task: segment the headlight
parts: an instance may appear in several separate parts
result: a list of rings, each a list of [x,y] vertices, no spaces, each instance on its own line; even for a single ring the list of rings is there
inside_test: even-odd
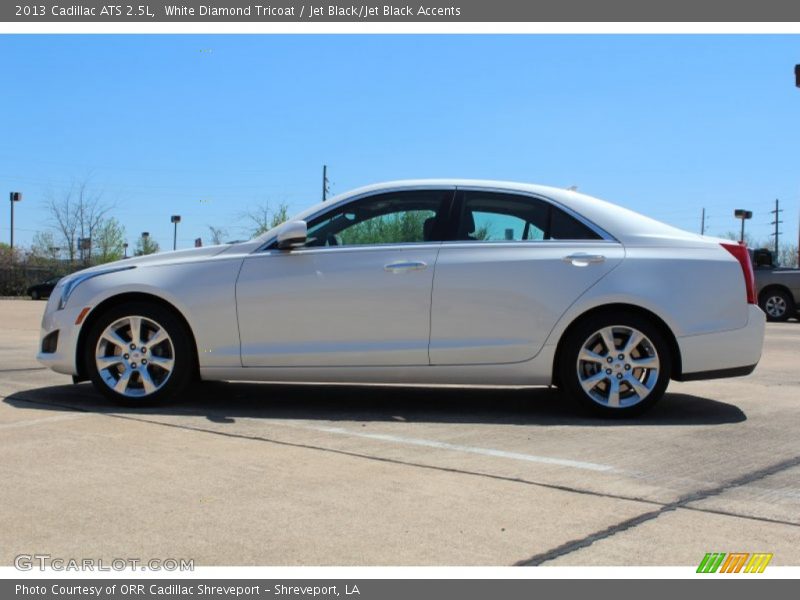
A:
[[[64,309],[71,295],[78,285],[89,279],[99,276],[121,271],[135,268],[135,265],[119,267],[84,273],[77,273],[67,278],[61,286],[60,300],[59,298],[58,310]]]

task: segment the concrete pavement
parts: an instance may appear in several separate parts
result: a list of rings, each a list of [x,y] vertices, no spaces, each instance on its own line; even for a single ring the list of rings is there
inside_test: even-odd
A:
[[[378,387],[209,384],[177,404],[163,408],[133,409],[110,406],[87,384],[72,386],[69,378],[39,368],[34,359],[44,302],[0,301],[0,548],[0,564],[11,564],[18,553],[44,553],[64,557],[193,558],[198,565],[697,565],[705,552],[774,552],[774,565],[800,565],[800,377],[797,373],[800,323],[768,324],[764,358],[754,374],[744,379],[670,384],[669,393],[653,411],[633,421],[611,422],[587,418],[550,390],[420,389]]]

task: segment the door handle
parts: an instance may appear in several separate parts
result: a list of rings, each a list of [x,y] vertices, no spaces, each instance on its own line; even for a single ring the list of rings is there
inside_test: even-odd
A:
[[[395,273],[427,269],[427,263],[420,261],[400,261],[387,264],[383,267],[385,271]]]
[[[582,253],[576,253],[563,257],[563,261],[572,263],[574,266],[583,267],[587,266],[591,264],[601,263],[605,261],[606,257],[602,255],[594,255]]]

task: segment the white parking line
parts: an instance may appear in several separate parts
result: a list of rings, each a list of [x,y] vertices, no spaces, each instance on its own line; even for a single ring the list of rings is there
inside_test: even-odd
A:
[[[353,431],[344,428],[304,425],[292,425],[294,426],[329,433],[358,437],[399,444],[419,446],[453,451],[516,460],[574,468],[585,470],[605,472],[618,470],[613,466],[581,461],[511,452],[489,448],[476,447],[454,444],[439,441],[382,434]]]
[[[47,423],[72,420],[85,417],[85,413],[74,414],[76,413],[69,413],[71,414],[66,414],[40,418],[38,419],[31,419],[0,424],[0,429],[7,429],[30,426]]]

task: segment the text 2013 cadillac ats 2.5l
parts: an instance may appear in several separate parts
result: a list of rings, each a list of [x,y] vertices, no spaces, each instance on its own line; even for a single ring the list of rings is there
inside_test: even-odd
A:
[[[756,303],[752,266],[744,245],[684,232],[613,204],[575,192],[526,184],[463,180],[428,180],[389,183],[362,188],[315,206],[257,238],[248,242],[139,257],[81,271],[61,280],[51,296],[43,320],[39,362],[79,380],[88,379],[110,399],[127,403],[148,403],[177,397],[195,380],[227,380],[524,386],[554,385],[586,407],[609,417],[637,414],[661,398],[670,379],[687,380],[749,375],[761,356],[765,318]]]

